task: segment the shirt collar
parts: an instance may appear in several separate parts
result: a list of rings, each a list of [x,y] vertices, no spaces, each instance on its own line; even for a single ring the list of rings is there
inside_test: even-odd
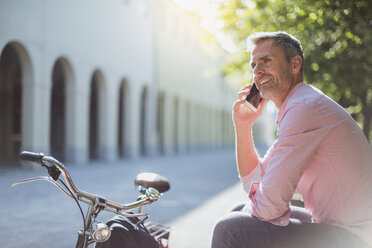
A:
[[[284,112],[285,109],[288,101],[295,92],[300,88],[306,85],[307,84],[303,81],[299,83],[290,91],[290,92],[286,98],[282,105],[279,109],[276,120],[277,123],[279,123],[283,116]]]

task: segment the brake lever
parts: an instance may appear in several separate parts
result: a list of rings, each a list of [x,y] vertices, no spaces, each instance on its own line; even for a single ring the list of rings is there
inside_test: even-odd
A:
[[[51,183],[57,187],[61,190],[67,195],[72,198],[73,198],[70,194],[70,193],[65,190],[62,186],[58,184],[55,180],[50,177],[44,176],[38,176],[40,177],[35,177],[29,178],[14,182],[14,183],[10,185],[11,188],[18,185],[31,182],[38,181],[46,181]]]

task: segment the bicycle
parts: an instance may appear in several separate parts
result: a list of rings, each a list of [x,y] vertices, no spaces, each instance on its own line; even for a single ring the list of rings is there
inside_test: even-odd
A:
[[[68,171],[63,164],[56,159],[50,156],[46,156],[42,153],[36,153],[24,151],[20,153],[20,159],[25,162],[31,162],[36,163],[47,169],[49,176],[40,176],[26,179],[15,182],[10,187],[25,183],[37,181],[46,181],[56,186],[69,197],[74,199],[78,206],[83,219],[83,225],[81,229],[78,233],[78,237],[75,248],[85,248],[95,243],[95,248],[112,248],[121,247],[123,240],[131,236],[136,235],[140,237],[139,239],[149,239],[154,245],[157,244],[161,248],[169,248],[169,237],[171,228],[151,221],[145,222],[149,217],[148,213],[143,213],[143,207],[158,200],[162,194],[170,189],[169,181],[163,176],[153,173],[141,173],[136,176],[135,181],[135,186],[139,189],[140,195],[136,201],[128,204],[120,204],[106,199],[106,198],[80,190],[75,186]],[[101,211],[108,211],[117,215],[113,218],[105,223],[96,220]],[[88,204],[88,208],[85,216],[79,202]],[[127,211],[137,209],[137,213]],[[63,179],[59,176],[62,175]]]

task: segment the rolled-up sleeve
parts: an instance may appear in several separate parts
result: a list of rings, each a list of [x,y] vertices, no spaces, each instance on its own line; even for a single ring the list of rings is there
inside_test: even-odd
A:
[[[277,225],[287,225],[289,222],[290,212],[289,203],[296,189],[298,183],[312,157],[329,131],[330,126],[325,125],[320,123],[314,109],[306,104],[298,104],[287,109],[279,123],[278,137],[276,142],[270,151],[268,156],[265,157],[260,166],[263,170],[261,179],[251,183],[249,191],[249,197],[251,201],[251,214],[264,221],[268,221]]]

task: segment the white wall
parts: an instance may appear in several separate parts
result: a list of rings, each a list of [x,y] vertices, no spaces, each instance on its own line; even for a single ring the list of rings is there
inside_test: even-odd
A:
[[[154,23],[157,31],[155,37],[156,57],[155,69],[156,75],[156,79],[160,91],[164,92],[167,99],[171,99],[175,97],[179,97],[179,121],[178,130],[186,130],[187,122],[184,115],[186,102],[190,102],[200,107],[195,108],[191,108],[192,117],[189,123],[191,123],[191,140],[197,146],[191,149],[196,150],[207,147],[212,148],[215,143],[221,146],[223,142],[221,129],[222,113],[231,113],[231,107],[235,97],[236,90],[228,86],[221,75],[217,72],[224,58],[224,52],[218,47],[214,56],[208,55],[202,43],[204,29],[203,31],[199,25],[198,19],[191,15],[191,14],[180,9],[171,1],[163,0],[154,1],[155,6],[154,16],[156,16]],[[166,139],[170,148],[169,154],[174,146],[174,129],[172,114],[168,114],[166,122],[167,130],[173,130],[166,135]],[[233,140],[232,123],[229,115],[230,120],[227,125],[226,130],[230,135],[225,142],[232,144]],[[181,151],[185,151],[185,137],[178,133],[178,140]],[[216,109],[219,114],[213,119],[210,109]],[[166,106],[164,111],[170,113],[173,111],[171,106]],[[214,136],[212,130],[217,130],[218,136]],[[166,104],[170,104],[170,100]]]
[[[212,48],[218,51],[214,57],[207,55],[201,43],[202,33],[196,18],[178,8],[169,0],[120,1],[116,0],[67,0],[63,1],[51,0],[0,0],[0,52],[10,43],[21,62],[23,82],[22,149],[50,154],[50,117],[53,67],[58,60],[63,61],[66,81],[66,143],[65,148],[66,160],[80,163],[89,161],[89,120],[91,86],[93,74],[99,72],[102,85],[99,128],[100,132],[99,157],[104,160],[113,160],[118,158],[118,115],[120,82],[126,80],[128,88],[126,112],[125,135],[126,156],[131,157],[140,157],[140,124],[142,96],[143,88],[147,87],[148,96],[146,100],[145,146],[146,155],[153,155],[158,153],[159,135],[156,130],[158,93],[165,92],[164,121],[164,145],[167,153],[194,151],[219,148],[224,145],[233,143],[233,135],[231,117],[231,105],[235,98],[236,90],[228,87],[221,75],[208,73],[219,68],[225,54],[218,48]],[[179,119],[175,121],[175,110]],[[174,99],[178,99],[177,107]]]

